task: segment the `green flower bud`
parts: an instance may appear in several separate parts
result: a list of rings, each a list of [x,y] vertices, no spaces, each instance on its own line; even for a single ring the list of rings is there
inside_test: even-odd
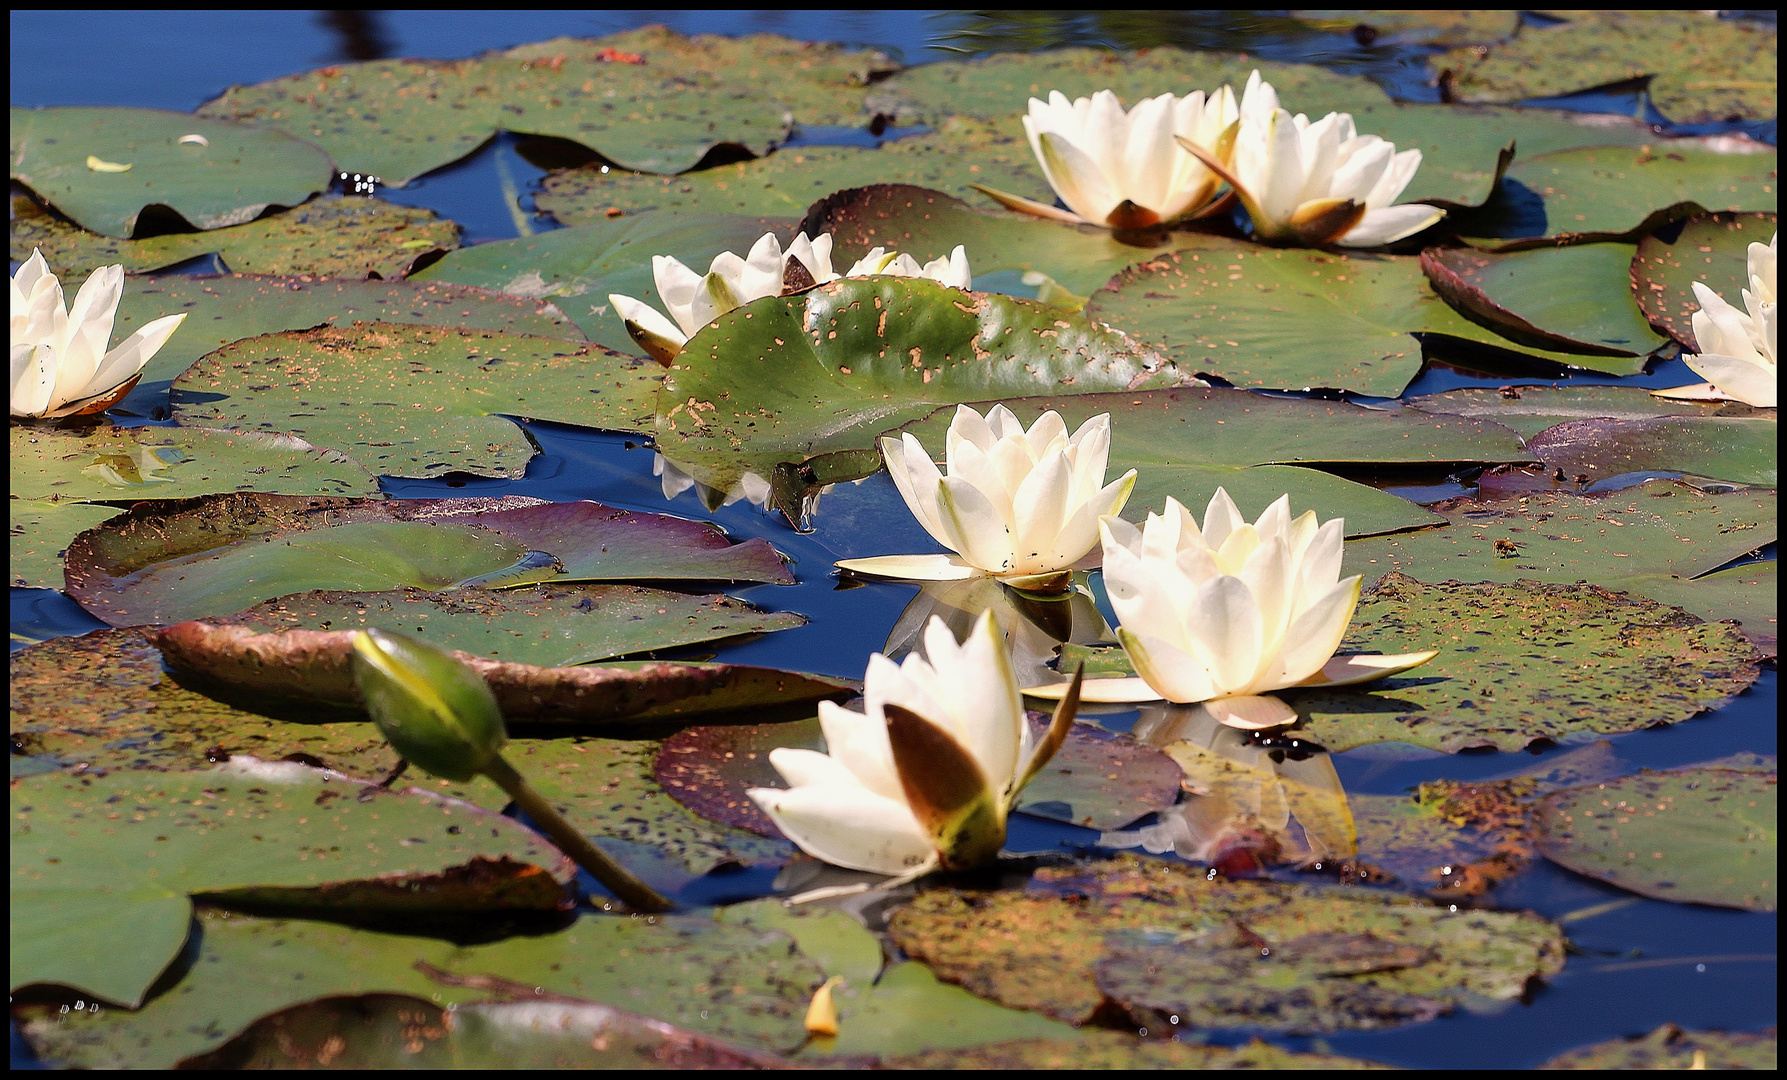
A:
[[[484,679],[474,670],[441,649],[410,636],[375,628],[355,633],[353,666],[355,681],[379,730],[406,760],[430,774],[461,783],[484,771],[496,760],[507,738],[499,706]]]

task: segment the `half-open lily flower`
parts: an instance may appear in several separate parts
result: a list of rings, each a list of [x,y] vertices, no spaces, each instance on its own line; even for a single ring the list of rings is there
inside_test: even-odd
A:
[[[671,256],[652,257],[655,286],[671,317],[632,297],[610,293],[609,299],[635,341],[654,358],[667,365],[698,330],[717,317],[757,299],[782,294],[792,260],[818,285],[838,278],[831,268],[831,236],[826,233],[811,241],[801,232],[784,252],[775,234],[766,232],[743,258],[728,250],[716,256],[703,276]]]
[[[1059,90],[1050,92],[1048,103],[1032,98],[1023,122],[1032,149],[1048,181],[1068,211],[975,184],[979,190],[1012,209],[1060,220],[1126,229],[1144,228],[1214,214],[1227,205],[1218,192],[1223,177],[1178,144],[1192,142],[1222,161],[1228,160],[1240,113],[1232,88],[1225,86],[1210,95],[1198,90],[1180,97],[1169,93],[1143,100],[1126,113],[1115,94],[1108,89],[1070,102]],[[1255,71],[1248,90],[1264,85]]]
[[[1351,114],[1333,112],[1313,123],[1306,116],[1281,109],[1268,85],[1256,94],[1251,80],[1244,101],[1230,162],[1211,149],[1181,137],[1180,145],[1229,183],[1250,216],[1258,239],[1313,247],[1331,244],[1352,247],[1380,246],[1414,234],[1443,218],[1443,209],[1420,204],[1392,205],[1412,180],[1423,158],[1418,148],[1397,153],[1394,144],[1373,135],[1358,135]]]
[[[750,789],[748,794],[795,844],[812,856],[845,868],[913,878],[934,868],[967,869],[991,860],[1004,844],[1007,817],[1021,790],[1056,753],[1070,729],[1078,700],[1069,692],[1041,740],[1034,738],[994,620],[987,613],[960,645],[939,618],[926,625],[925,659],[913,654],[897,665],[879,653],[872,655],[866,672],[863,714],[821,702],[819,718],[829,752],[792,748],[773,749],[768,760],[792,787]]]
[[[1708,382],[1652,392],[1655,396],[1689,400],[1735,400],[1757,407],[1776,408],[1778,386],[1776,320],[1776,235],[1768,244],[1751,243],[1748,248],[1748,274],[1750,287],[1741,292],[1747,311],[1739,311],[1701,281],[1692,284],[1701,309],[1691,317],[1698,353],[1682,356],[1687,365]]]
[[[926,580],[958,580],[988,574],[1039,592],[1065,589],[1072,567],[1094,549],[1100,516],[1121,512],[1137,477],[1134,469],[1107,485],[1104,481],[1110,445],[1110,414],[1095,415],[1070,436],[1060,415],[1051,409],[1027,429],[1005,405],[995,405],[985,417],[967,405],[960,405],[946,434],[946,476],[913,434],[881,440],[881,449],[891,477],[911,511],[931,536],[955,555],[896,555],[838,561],[839,569],[875,577]]]
[[[162,317],[145,324],[113,349],[107,349],[121,296],[124,274],[122,265],[103,266],[92,273],[80,289],[71,308],[65,310],[63,289],[38,250],[11,277],[11,414],[19,418],[55,418],[101,412],[130,393],[145,366],[187,316],[180,314]]]
[[[1345,524],[1337,517],[1319,525],[1312,510],[1292,520],[1288,495],[1276,500],[1253,524],[1246,523],[1225,490],[1219,488],[1210,503],[1201,529],[1184,506],[1169,497],[1164,515],[1150,514],[1142,529],[1112,516],[1101,520],[1105,586],[1120,623],[1116,632],[1140,678],[1086,681],[1085,700],[1200,702],[1224,724],[1257,730],[1294,722],[1296,712],[1269,692],[1292,687],[1327,687],[1367,682],[1416,667],[1437,655],[1437,651],[1393,656],[1336,654],[1360,597],[1361,577],[1339,578]],[[1035,696],[1051,696],[1050,686],[1025,690]]]
[[[851,278],[878,275],[927,278],[945,285],[965,290],[972,289],[972,278],[964,247],[958,244],[948,257],[940,257],[921,266],[914,257],[906,253],[889,251],[882,247],[874,247],[844,275]]]

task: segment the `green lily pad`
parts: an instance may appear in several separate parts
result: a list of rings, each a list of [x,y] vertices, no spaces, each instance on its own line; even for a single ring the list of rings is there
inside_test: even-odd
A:
[[[80,1067],[164,1067],[220,1048],[260,1017],[294,1005],[345,995],[396,992],[448,1007],[496,1001],[596,1002],[667,1021],[688,1032],[762,1050],[787,1050],[800,1043],[806,1001],[823,977],[817,964],[794,950],[786,934],[723,924],[703,915],[636,918],[589,915],[556,932],[464,947],[426,937],[375,932],[326,923],[258,918],[207,911],[198,919],[193,960],[179,982],[135,1012],[112,1009],[61,1016],[55,1006],[30,1006],[21,1019],[25,1037],[40,1055]]]
[[[1749,288],[1748,251],[1750,243],[1767,243],[1777,229],[1776,213],[1717,213],[1696,216],[1684,222],[1672,239],[1664,239],[1672,230],[1655,231],[1641,239],[1629,269],[1634,293],[1649,322],[1691,351],[1697,348],[1692,329],[1692,314],[1701,308],[1691,285],[1701,282],[1740,307],[1742,292]]]
[[[1391,895],[1267,882],[1211,879],[1201,870],[1159,861],[1120,858],[1090,865],[1039,870],[1025,892],[972,893],[950,888],[931,888],[894,914],[888,927],[896,945],[944,978],[986,998],[1074,1022],[1090,1019],[1115,983],[1134,932],[1159,934],[1169,951],[1177,940],[1209,946],[1228,963],[1275,964],[1261,953],[1320,935],[1346,939],[1360,949],[1394,949],[1402,964],[1336,978],[1374,992],[1423,999],[1427,1010],[1447,1012],[1461,999],[1513,1000],[1523,994],[1529,978],[1552,976],[1564,966],[1564,939],[1558,927],[1531,914],[1456,910]],[[1349,1026],[1347,1011],[1335,1006],[1314,1009],[1311,1022],[1283,1023],[1280,1012],[1317,991],[1309,971],[1285,963],[1277,986],[1261,985],[1256,1000],[1222,1012],[1224,1026],[1337,1028]],[[1194,967],[1173,971],[1202,1010],[1224,999],[1227,971]],[[1139,995],[1114,1002],[1131,1023],[1141,1021]],[[1151,1032],[1172,1030],[1168,1016],[1142,1022]],[[1146,973],[1148,961],[1137,958],[1133,974]]]
[[[1488,49],[1464,45],[1429,60],[1434,69],[1451,71],[1454,91],[1466,101],[1504,102],[1559,96],[1640,77],[1655,76],[1647,83],[1651,100],[1663,114],[1678,123],[1695,124],[1727,120],[1772,118],[1777,112],[1775,29],[1702,11],[1581,11],[1560,12],[1568,21],[1558,25],[1523,25],[1510,41]]]
[[[399,627],[441,647],[505,661],[547,667],[567,666],[653,650],[805,625],[805,618],[795,613],[770,613],[723,595],[702,596],[627,585],[539,585],[499,591],[470,589],[442,593],[411,589],[382,592],[307,592],[264,601],[227,620],[265,633],[291,629],[341,630],[375,626]]]
[[[122,264],[128,274],[161,270],[205,255],[216,255],[229,271],[254,274],[397,279],[458,246],[459,226],[428,211],[361,197],[324,197],[277,215],[204,233],[174,233],[137,240],[114,239],[88,233],[45,212],[28,199],[14,198],[11,226],[11,254],[19,262],[40,249],[52,269],[67,283],[107,264]]]
[[[1621,239],[1630,242],[1668,222],[1688,218],[1709,211],[1773,211],[1778,200],[1777,152],[1757,146],[1731,152],[1688,146],[1652,148],[1647,144],[1635,150],[1622,146],[1564,150],[1518,160],[1507,170],[1507,179],[1518,182],[1544,199],[1546,238],[1589,241]],[[1529,246],[1529,240],[1498,244],[1500,248]]]
[[[1740,484],[1773,487],[1777,484],[1778,422],[1771,416],[1738,417],[1722,416],[1704,417],[1680,416],[1640,420],[1608,419],[1571,420],[1547,429],[1527,440],[1527,449],[1549,468],[1563,471],[1566,476],[1596,480],[1645,471],[1665,471]]]
[[[1543,800],[1536,818],[1537,844],[1546,857],[1572,870],[1655,899],[1766,911],[1777,909],[1777,772],[1691,768],[1661,772],[1646,770],[1634,776],[1554,793]]]
[[[1328,387],[1381,397],[1397,397],[1422,368],[1422,348],[1415,335],[1442,335],[1513,354],[1510,363],[1545,361],[1632,374],[1642,365],[1630,358],[1589,357],[1525,347],[1462,317],[1431,289],[1416,258],[1267,248],[1227,238],[1186,236],[1183,250],[1132,266],[1091,297],[1087,315],[1159,348],[1185,371],[1216,374],[1236,386],[1289,388]]]
[[[531,441],[505,413],[617,430],[639,430],[648,424],[662,370],[657,364],[582,343],[486,330],[357,322],[350,327],[292,331],[240,341],[212,353],[176,379],[170,394],[176,418],[181,424],[286,433],[348,454],[383,475],[418,477],[442,475],[444,470],[519,479],[536,451]]]
[[[230,763],[211,771],[187,773],[127,771],[97,777],[53,772],[12,782],[11,987],[55,983],[134,1008],[187,943],[193,893],[356,911],[556,910],[575,868],[553,847],[509,819],[424,793],[394,793],[294,763]]]
[[[765,232],[775,232],[784,245],[794,238],[793,220],[708,214],[644,213],[460,250],[417,274],[415,279],[476,286],[527,298],[548,299],[563,309],[593,343],[632,354],[640,351],[607,300],[610,293],[627,295],[665,310],[655,290],[652,256],[671,256],[700,271],[724,250],[744,255]]]
[[[1556,1070],[1681,1070],[1697,1068],[1775,1070],[1778,1066],[1776,1029],[1772,1026],[1759,1032],[1686,1031],[1673,1024],[1665,1024],[1647,1035],[1592,1044],[1568,1051],[1545,1062],[1538,1068]]]
[[[244,610],[268,595],[282,596],[314,589],[380,592],[407,587],[437,590],[458,585],[506,588],[545,581],[714,580],[793,582],[782,556],[761,537],[734,546],[711,524],[612,509],[590,501],[558,504],[479,500],[341,500],[243,494],[163,506],[148,504],[79,538],[68,554],[70,596],[114,625],[167,624]]]
[[[1430,413],[1460,415],[1500,423],[1529,439],[1550,428],[1569,421],[1595,419],[1629,421],[1668,417],[1753,417],[1767,414],[1737,402],[1713,403],[1673,401],[1655,397],[1643,388],[1627,386],[1573,386],[1563,385],[1497,389],[1467,388],[1409,399],[1407,406]]]
[[[119,507],[15,498],[9,500],[10,522],[9,568],[12,587],[62,589],[64,582],[63,555],[75,536],[123,512]]]
[[[145,207],[165,208],[199,229],[209,230],[251,222],[270,206],[291,207],[328,188],[332,177],[330,157],[317,147],[283,132],[160,110],[110,107],[13,108],[10,119],[10,176],[88,231],[120,239],[133,236]]]
[[[336,451],[316,449],[293,440],[256,432],[243,433],[195,428],[100,428],[85,434],[48,429],[12,427],[10,438],[11,492],[20,498],[56,501],[133,501],[146,498],[179,498],[231,491],[257,491],[295,495],[373,496],[378,494],[377,480],[358,463]]]
[[[948,404],[997,396],[1135,390],[1183,384],[1187,376],[1128,339],[1072,313],[1000,295],[966,293],[924,279],[879,277],[841,280],[795,296],[763,298],[717,319],[692,338],[661,386],[655,438],[664,457],[715,490],[728,491],[745,471],[771,476],[776,466],[835,451],[872,450],[879,432]]]
[[[1650,326],[1636,302],[1622,304],[1612,299],[1628,281],[1634,250],[1625,244],[1591,244],[1502,254],[1486,254],[1464,249],[1429,249],[1421,256],[1421,265],[1436,290],[1470,319],[1486,324],[1512,340],[1540,348],[1602,356],[1646,356],[1667,343]]]
[[[1189,388],[1146,392],[1006,400],[1005,404],[1027,425],[1049,408],[1059,412],[1071,429],[1092,416],[1108,412],[1112,418],[1112,444],[1107,476],[1135,467],[1140,475],[1123,514],[1133,519],[1164,510],[1166,497],[1174,497],[1200,514],[1217,487],[1224,486],[1250,521],[1282,494],[1291,494],[1294,512],[1315,509],[1321,518],[1345,516],[1349,536],[1395,531],[1437,522],[1434,514],[1410,502],[1317,469],[1369,465],[1403,465],[1525,459],[1517,437],[1497,424],[1368,409],[1348,403],[1269,397],[1238,390]],[[939,457],[952,410],[944,410],[906,428]]]
[[[703,35],[693,38],[656,26],[597,39],[558,38],[458,61],[385,60],[332,66],[230,90],[200,108],[200,113],[281,128],[326,149],[343,169],[374,174],[395,187],[469,154],[502,129],[564,139],[596,151],[609,161],[637,171],[673,173],[692,168],[714,147],[731,145],[762,154],[795,124],[830,125],[868,122],[863,105],[869,82],[899,68],[881,54],[760,34],[736,39]]]
[[[951,1070],[1015,1069],[1022,1070],[1136,1069],[1180,1070],[1201,1069],[1298,1069],[1347,1070],[1388,1068],[1371,1062],[1336,1055],[1295,1053],[1256,1039],[1238,1047],[1161,1040],[1087,1027],[1072,1042],[1025,1040],[883,1058],[884,1069]]]
[[[1403,742],[1447,752],[1490,747],[1509,753],[1533,744],[1624,732],[1682,721],[1722,705],[1757,679],[1756,652],[1734,625],[1703,622],[1682,610],[1586,584],[1546,585],[1524,579],[1512,585],[1444,583],[1430,586],[1393,572],[1379,579],[1360,603],[1340,651],[1401,653],[1437,647],[1440,656],[1408,674],[1374,683],[1370,691],[1308,691],[1294,700],[1301,722],[1298,734],[1334,752],[1380,742]]]
[[[142,384],[121,407],[147,414],[155,405],[166,405],[165,386],[208,352],[243,339],[274,332],[366,321],[456,326],[582,341],[583,334],[551,303],[471,288],[437,283],[386,282],[236,274],[196,277],[181,275],[127,279],[113,332],[121,337],[159,316],[185,311],[187,319],[144,369]]]
[[[1778,562],[1772,559],[1731,567],[1690,580],[1663,574],[1644,575],[1614,580],[1616,587],[1681,608],[1707,621],[1735,620],[1744,634],[1766,659],[1778,655]]]

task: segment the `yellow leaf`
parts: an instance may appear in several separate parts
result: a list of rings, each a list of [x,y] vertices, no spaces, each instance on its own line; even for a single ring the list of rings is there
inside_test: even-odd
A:
[[[132,163],[117,163],[105,161],[93,155],[89,155],[86,160],[87,167],[92,171],[106,173],[120,173],[128,171],[132,168]]]

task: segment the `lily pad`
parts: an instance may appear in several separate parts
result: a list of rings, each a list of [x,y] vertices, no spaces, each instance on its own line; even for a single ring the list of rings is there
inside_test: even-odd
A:
[[[11,587],[62,589],[64,582],[63,559],[66,549],[77,535],[123,512],[119,507],[14,498],[9,501],[10,523],[9,567]]]
[[[835,451],[872,450],[879,432],[948,404],[997,396],[1136,390],[1183,384],[1188,377],[1127,337],[1077,316],[1038,303],[952,289],[928,280],[879,277],[841,280],[794,296],[764,298],[719,318],[691,338],[660,389],[655,441],[665,457],[709,487],[726,492],[746,470],[769,476],[776,466]]]
[[[70,595],[113,625],[177,622],[243,610],[267,597],[320,589],[378,592],[409,587],[436,590],[462,584],[502,588],[547,581],[730,580],[792,583],[782,556],[759,537],[734,546],[712,525],[661,515],[621,511],[590,502],[552,504],[510,500],[342,500],[241,494],[163,506],[145,505],[78,539],[68,555]]]
[[[1422,583],[1393,572],[1379,579],[1360,603],[1341,652],[1404,652],[1416,648],[1438,648],[1441,655],[1416,671],[1375,684],[1370,692],[1310,691],[1294,700],[1301,722],[1296,734],[1334,752],[1380,742],[1403,742],[1446,752],[1483,748],[1512,752],[1532,744],[1631,731],[1685,720],[1723,704],[1757,679],[1756,652],[1734,625],[1703,622],[1682,610],[1588,585]]]
[[[226,620],[264,633],[291,629],[342,630],[376,626],[395,627],[445,648],[514,663],[557,667],[804,625],[806,618],[794,613],[770,613],[723,595],[695,595],[627,585],[537,585],[499,591],[478,589],[438,592],[410,589],[381,592],[306,592],[262,602]]]
[[[1460,415],[1500,423],[1528,439],[1550,428],[1569,421],[1596,419],[1628,421],[1668,417],[1752,417],[1769,415],[1738,402],[1712,403],[1673,401],[1655,397],[1643,388],[1628,386],[1561,386],[1512,387],[1501,389],[1467,388],[1408,399],[1407,406],[1431,413]]]
[[[1437,70],[1451,71],[1453,91],[1465,101],[1507,102],[1559,96],[1643,77],[1651,100],[1664,115],[1677,123],[1695,124],[1732,120],[1773,118],[1777,111],[1775,28],[1702,11],[1578,11],[1560,12],[1567,21],[1556,25],[1524,24],[1511,40],[1493,47],[1461,46],[1428,61]]]
[[[207,911],[198,919],[193,960],[178,983],[134,1013],[114,1009],[58,1015],[55,1006],[30,1006],[22,1020],[26,1038],[40,1055],[81,1067],[164,1067],[222,1047],[260,1017],[291,1006],[342,995],[396,992],[453,1007],[493,1001],[597,1002],[667,1021],[686,1031],[762,1050],[788,1049],[802,1041],[801,1019],[808,998],[823,976],[816,964],[793,949],[785,933],[721,924],[705,916],[660,916],[647,919],[589,915],[556,932],[464,947],[427,937],[381,933],[326,923],[258,918]]]
[[[1295,512],[1313,508],[1323,518],[1345,516],[1349,536],[1369,535],[1435,523],[1436,516],[1413,503],[1317,469],[1526,459],[1515,434],[1493,423],[1374,410],[1347,403],[1270,397],[1232,389],[1185,388],[1147,392],[1008,400],[1004,403],[1027,425],[1049,408],[1060,413],[1071,430],[1091,416],[1108,412],[1113,417],[1109,475],[1134,467],[1140,474],[1123,514],[1139,521],[1148,511],[1162,512],[1168,495],[1200,510],[1219,486],[1224,486],[1250,521],[1282,494],[1290,493]],[[936,453],[942,449],[951,409],[905,428]]]
[[[1556,1070],[1681,1070],[1697,1068],[1775,1070],[1778,1066],[1776,1029],[1772,1026],[1759,1032],[1686,1031],[1673,1024],[1665,1024],[1645,1036],[1601,1042],[1568,1051],[1545,1062],[1538,1068]]]
[[[1421,265],[1435,289],[1466,316],[1516,341],[1539,348],[1601,356],[1638,356],[1650,354],[1667,342],[1652,330],[1637,303],[1621,303],[1613,299],[1629,275],[1634,250],[1625,244],[1591,244],[1490,255],[1464,249],[1429,249],[1421,255]]]
[[[385,60],[332,66],[228,91],[200,108],[201,115],[233,118],[285,129],[328,150],[343,169],[376,175],[395,187],[471,153],[501,129],[577,142],[625,169],[670,173],[690,169],[717,147],[740,147],[762,154],[795,124],[832,125],[868,121],[863,108],[868,82],[899,68],[881,54],[764,35],[730,38],[702,35],[693,38],[657,26],[596,39],[557,38],[460,61]]]
[[[1716,149],[1685,146],[1600,147],[1565,150],[1517,160],[1505,174],[1544,199],[1545,237],[1572,240],[1635,240],[1666,223],[1711,211],[1773,211],[1778,200],[1777,152],[1756,144]],[[1529,241],[1515,241],[1499,247],[1528,246]]]
[[[652,259],[656,255],[673,256],[692,268],[704,270],[719,253],[730,250],[742,257],[765,232],[775,232],[783,245],[791,241],[795,232],[793,219],[731,216],[718,214],[642,213],[517,239],[477,245],[454,253],[415,275],[417,279],[483,287],[518,297],[549,300],[563,309],[593,343],[636,355],[640,350],[607,300],[611,292],[631,296],[665,310],[655,290]]]
[[[1692,768],[1661,772],[1643,771],[1637,775],[1555,793],[1543,800],[1536,818],[1538,845],[1547,858],[1578,872],[1652,898],[1774,912],[1777,902],[1777,773],[1716,768]]]
[[[1527,448],[1549,468],[1563,471],[1566,476],[1595,480],[1648,471],[1676,472],[1702,478],[1773,488],[1777,482],[1778,423],[1770,414],[1751,417],[1666,417],[1644,420],[1596,419],[1574,420],[1559,424],[1527,439]]]
[[[1322,29],[1339,32],[1355,32],[1363,26],[1373,31],[1372,44],[1473,45],[1496,44],[1512,36],[1522,23],[1518,12],[1507,10],[1294,10],[1290,13],[1300,20]]]
[[[201,256],[215,255],[227,270],[255,274],[397,279],[458,246],[458,225],[429,211],[362,197],[324,197],[283,213],[204,233],[173,233],[136,240],[114,239],[88,233],[45,212],[28,199],[14,198],[11,226],[11,256],[20,262],[39,249],[53,270],[65,281],[81,279],[103,265],[122,264],[128,274],[162,270]]]
[[[1535,854],[1526,833],[1531,797],[1538,784],[1530,778],[1466,784],[1452,781],[1422,783],[1414,796],[1357,795],[1347,798],[1358,832],[1357,859],[1434,898],[1456,902],[1482,896],[1500,882],[1527,867]]]
[[[161,110],[111,107],[13,108],[10,117],[10,176],[88,231],[116,238],[132,237],[144,209],[155,207],[203,230],[245,224],[272,206],[291,208],[330,186],[332,168],[328,153],[285,132]]]
[[[1630,271],[1634,294],[1650,323],[1691,351],[1697,348],[1692,329],[1692,314],[1701,308],[1691,285],[1701,282],[1740,306],[1742,292],[1749,288],[1748,248],[1751,243],[1767,243],[1777,229],[1776,213],[1717,213],[1696,216],[1683,223],[1678,231],[1666,229],[1651,233],[1640,240]]]
[[[928,1070],[968,1070],[1007,1069],[1030,1070],[1135,1069],[1181,1070],[1200,1069],[1300,1069],[1345,1070],[1387,1068],[1370,1062],[1335,1055],[1294,1053],[1257,1039],[1236,1047],[1143,1038],[1131,1034],[1086,1027],[1073,1042],[1030,1040],[1004,1042],[975,1047],[934,1051],[882,1059],[884,1068]]]
[[[575,868],[563,855],[519,824],[457,802],[418,792],[400,794],[296,764],[247,762],[245,758],[202,773],[127,771],[97,777],[52,772],[12,783],[11,987],[57,983],[134,1009],[186,944],[193,893],[359,911],[416,912],[450,910],[557,909]]]
[[[320,450],[296,440],[255,432],[243,433],[195,428],[101,428],[85,434],[48,429],[12,427],[9,447],[12,493],[19,498],[58,501],[133,501],[146,498],[179,498],[231,491],[258,491],[294,495],[377,496],[377,480],[354,460],[334,450]]]
[[[1640,365],[1630,359],[1590,357],[1522,346],[1459,315],[1429,287],[1418,258],[1274,249],[1224,237],[1185,237],[1184,249],[1128,268],[1090,298],[1087,315],[1159,348],[1185,371],[1218,375],[1235,386],[1289,388],[1330,387],[1378,397],[1397,397],[1422,368],[1421,335],[1439,335],[1514,354],[1508,361],[1591,366],[1621,374],[1635,373]]]
[[[1531,914],[1448,910],[1406,898],[1329,888],[1209,878],[1201,871],[1161,861],[1120,858],[1084,866],[1042,869],[1024,892],[972,893],[956,889],[929,889],[894,914],[889,928],[896,945],[949,981],[1009,1006],[1031,1009],[1072,1022],[1090,1020],[1120,975],[1144,976],[1148,960],[1124,961],[1123,950],[1137,931],[1212,947],[1227,963],[1275,964],[1262,950],[1272,952],[1321,934],[1364,950],[1393,949],[1402,964],[1340,977],[1366,992],[1421,998],[1428,1012],[1447,1012],[1462,998],[1516,999],[1531,979],[1553,975],[1564,966],[1564,939],[1558,927]],[[1351,1026],[1347,1010],[1332,1004],[1310,1010],[1307,1022],[1284,1023],[1281,1010],[1310,999],[1321,979],[1286,963],[1276,988],[1261,986],[1257,999],[1222,1013],[1224,1026],[1329,1029]],[[1224,999],[1227,973],[1211,967],[1175,970],[1202,1009]],[[1132,1024],[1141,1020],[1139,995],[1114,1002]],[[1173,1030],[1168,1015],[1144,1023],[1151,1032]],[[998,952],[985,947],[989,939],[1002,942]]]
[[[443,470],[519,479],[536,451],[531,441],[505,413],[617,430],[639,430],[648,424],[662,371],[657,364],[580,343],[488,330],[357,322],[350,327],[286,332],[240,341],[210,354],[174,381],[170,400],[181,424],[277,432],[342,451],[384,475],[418,477],[443,475]]]

